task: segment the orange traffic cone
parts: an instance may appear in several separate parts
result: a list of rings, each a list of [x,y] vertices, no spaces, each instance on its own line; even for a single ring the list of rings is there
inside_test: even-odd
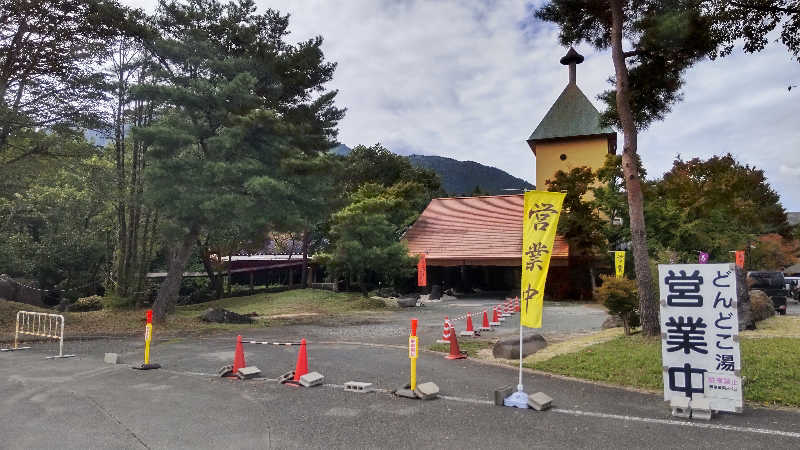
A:
[[[301,377],[309,372],[307,359],[306,340],[302,338],[298,355],[293,381],[295,382],[299,382]]]
[[[458,345],[456,333],[451,333],[450,344],[450,353],[444,357],[447,359],[453,360],[456,359],[463,359],[467,358],[466,352],[461,352]]]
[[[521,311],[518,297],[515,297],[514,302],[514,310],[515,312],[519,312]]]
[[[493,308],[492,321],[490,324],[492,326],[497,326],[501,325],[501,322],[499,320],[497,308]]]
[[[460,333],[463,336],[475,336],[476,334],[472,323],[471,316],[467,313],[466,320],[466,329]]]
[[[444,321],[442,338],[436,342],[440,343],[449,343],[450,337],[452,330],[452,325],[449,320],[449,316],[446,316]]]
[[[243,348],[242,339],[241,335],[237,335],[237,342],[236,346],[233,366],[232,371],[232,376],[236,376],[239,370],[240,369],[246,367],[245,358]]]
[[[488,319],[488,315],[486,310],[484,310],[483,313],[482,321],[482,325],[480,328],[481,331],[490,331],[491,329]]]

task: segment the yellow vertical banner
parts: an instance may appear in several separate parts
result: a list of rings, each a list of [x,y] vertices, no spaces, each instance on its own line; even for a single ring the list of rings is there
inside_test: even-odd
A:
[[[622,278],[624,274],[625,260],[625,251],[614,251],[614,262],[616,278]]]
[[[564,193],[536,191],[525,192],[524,201],[522,270],[521,291],[521,325],[531,328],[541,328],[543,300],[546,280],[555,239],[557,226],[565,195]]]

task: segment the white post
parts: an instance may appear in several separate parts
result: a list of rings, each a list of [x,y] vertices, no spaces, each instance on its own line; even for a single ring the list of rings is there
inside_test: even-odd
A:
[[[517,388],[518,392],[523,392],[522,372],[523,354],[523,327],[521,321],[522,318],[520,314],[519,320],[520,318],[519,339],[519,378]]]
[[[522,325],[522,313],[519,317],[520,323],[520,342],[519,357],[519,372],[517,390],[504,400],[503,404],[506,406],[515,407],[524,409],[528,408],[528,395],[523,391],[522,376],[523,342]]]
[[[59,357],[63,357],[63,350],[64,330],[64,317],[62,316],[60,317],[61,321],[60,334],[59,353]]]
[[[16,319],[15,333],[14,344],[14,349],[18,349],[18,343],[19,327],[20,323],[19,323],[21,311],[18,311]]]

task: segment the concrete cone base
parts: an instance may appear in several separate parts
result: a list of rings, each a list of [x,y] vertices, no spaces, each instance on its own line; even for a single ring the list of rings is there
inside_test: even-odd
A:
[[[160,364],[155,363],[145,364],[144,363],[134,366],[132,366],[132,369],[141,370],[150,370],[157,369],[161,368]]]

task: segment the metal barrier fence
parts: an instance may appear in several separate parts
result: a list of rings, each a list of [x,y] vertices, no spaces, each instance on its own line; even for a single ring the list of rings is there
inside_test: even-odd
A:
[[[30,349],[30,346],[24,347],[19,347],[19,335],[28,335],[59,340],[59,354],[48,358],[48,359],[73,357],[76,355],[63,355],[64,326],[64,316],[62,315],[25,311],[18,311],[16,318],[16,324],[14,342],[14,347],[7,349],[0,349],[0,351],[12,351]]]

